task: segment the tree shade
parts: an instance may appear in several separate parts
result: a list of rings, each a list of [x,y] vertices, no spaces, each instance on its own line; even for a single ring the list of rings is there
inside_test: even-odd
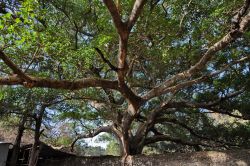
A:
[[[190,150],[221,149],[244,147],[249,147],[249,122],[250,94],[249,45],[250,35],[248,30],[250,22],[249,1],[184,0],[128,0],[124,1],[102,0],[71,0],[9,1],[1,1],[0,8],[0,80],[1,90],[0,97],[3,107],[0,113],[7,113],[10,93],[9,89],[16,91],[20,88],[24,91],[30,91],[34,94],[47,96],[48,91],[55,96],[51,101],[42,101],[36,106],[56,110],[61,118],[66,118],[76,121],[81,121],[81,125],[88,132],[78,133],[72,144],[72,149],[77,141],[84,138],[93,137],[103,132],[109,133],[119,140],[122,156],[138,154],[142,153],[144,147],[162,141],[166,142],[161,145],[167,149],[172,145]],[[217,123],[222,117],[216,118],[217,114],[236,118],[235,122],[229,119],[226,124]],[[22,100],[21,97],[16,97],[14,101]]]

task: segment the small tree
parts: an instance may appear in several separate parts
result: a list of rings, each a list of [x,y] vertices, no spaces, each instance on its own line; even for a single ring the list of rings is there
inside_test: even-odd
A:
[[[23,135],[25,130],[29,130],[34,131],[34,137],[33,144],[29,159],[29,165],[35,165],[38,158],[39,151],[40,137],[44,129],[42,129],[42,124],[46,119],[47,115],[46,108],[47,108],[54,104],[60,103],[61,101],[59,97],[54,95],[52,91],[46,94],[46,91],[40,91],[37,89],[27,90],[23,88],[7,88],[1,92],[5,94],[1,101],[1,110],[3,110],[3,114],[10,119],[17,119],[18,123],[15,127],[18,131],[14,144],[11,158],[10,165],[16,166],[19,153]]]

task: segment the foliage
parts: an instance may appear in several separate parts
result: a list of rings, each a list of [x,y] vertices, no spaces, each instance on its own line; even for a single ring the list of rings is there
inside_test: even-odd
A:
[[[34,115],[44,103],[50,103],[43,118],[43,126],[45,133],[52,139],[41,138],[49,143],[58,146],[62,145],[69,147],[75,139],[93,137],[99,134],[98,129],[103,128],[104,132],[112,133],[118,142],[110,137],[105,153],[115,155],[121,154],[117,145],[123,146],[123,154],[135,154],[142,153],[143,147],[145,153],[155,153],[179,151],[185,152],[189,151],[223,149],[249,147],[249,135],[250,81],[249,44],[250,34],[243,23],[248,21],[246,16],[249,11],[249,4],[243,1],[229,0],[220,1],[210,0],[170,0],[166,1],[152,0],[148,1],[140,0],[135,1],[129,0],[120,2],[92,0],[37,0],[9,1],[0,2],[0,116],[0,121],[4,121],[4,117],[9,117],[10,122],[17,121],[25,114]],[[104,149],[96,148],[84,154],[98,153],[103,154]],[[82,142],[77,144],[77,148],[80,152],[86,143]],[[52,125],[62,133],[53,133]],[[32,119],[28,127],[35,127]],[[135,2],[139,3],[133,7]],[[109,127],[108,132],[105,127]]]

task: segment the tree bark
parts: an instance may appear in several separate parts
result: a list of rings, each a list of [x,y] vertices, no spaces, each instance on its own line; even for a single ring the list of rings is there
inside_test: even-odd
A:
[[[15,142],[13,146],[13,150],[11,155],[10,166],[16,166],[17,162],[20,149],[21,140],[25,129],[24,125],[25,125],[27,118],[27,117],[28,116],[24,115],[20,122],[18,129],[18,132],[16,137]]]
[[[37,162],[39,154],[39,140],[36,140],[33,145],[31,151],[29,160],[29,164],[27,165],[31,166],[35,166]]]
[[[32,147],[29,160],[29,164],[27,165],[31,166],[35,166],[37,162],[39,154],[39,150],[40,138],[41,133],[40,130],[42,122],[42,120],[46,107],[45,105],[42,105],[40,111],[37,116],[38,117],[35,117],[36,122],[35,126],[35,130],[34,143]]]

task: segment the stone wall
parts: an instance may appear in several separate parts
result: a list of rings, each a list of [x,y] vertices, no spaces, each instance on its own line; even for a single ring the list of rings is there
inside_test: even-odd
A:
[[[234,151],[220,151],[222,152],[214,151],[203,152],[187,153],[172,153],[168,154],[156,155],[144,156],[146,155],[128,156],[126,165],[135,166],[209,166],[250,166],[250,150],[236,150]],[[103,156],[101,157],[76,157],[64,159],[52,160],[44,160],[40,162],[39,166],[98,166],[121,166],[121,158],[117,157],[109,156]]]

